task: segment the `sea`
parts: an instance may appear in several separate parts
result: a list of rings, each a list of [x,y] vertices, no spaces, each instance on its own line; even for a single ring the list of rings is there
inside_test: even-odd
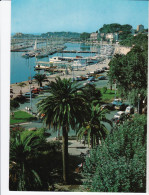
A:
[[[54,56],[61,56],[63,55],[65,57],[74,57],[77,55],[84,57],[93,56],[96,54],[92,53],[62,53],[56,53],[47,57],[42,58],[38,59],[34,57],[27,59],[22,57],[22,54],[25,52],[11,52],[11,57],[10,80],[11,84],[17,83],[19,82],[26,81],[30,79],[30,76],[32,79],[34,75],[38,73],[50,75],[50,73],[47,73],[42,70],[38,71],[33,68],[36,66],[36,61],[44,61],[48,62],[49,60],[49,58],[51,58]],[[64,50],[68,50],[87,51],[99,51],[100,49],[100,47],[90,46],[92,45],[86,45],[82,43],[65,43],[66,47],[68,47]],[[44,44],[39,44],[38,46],[39,48],[45,46]],[[29,48],[30,50],[34,48]]]

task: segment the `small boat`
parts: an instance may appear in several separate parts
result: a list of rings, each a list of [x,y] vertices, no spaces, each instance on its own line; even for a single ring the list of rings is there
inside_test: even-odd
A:
[[[49,70],[51,68],[47,66],[43,66],[38,64],[34,67],[36,71],[37,70]]]
[[[23,52],[22,57],[27,58],[31,57],[35,57],[35,53],[33,52],[26,52],[28,53],[24,53]]]
[[[41,52],[35,55],[37,59],[38,58],[41,58],[48,57],[48,53],[45,53]]]
[[[28,53],[24,53],[23,52],[22,57],[27,58],[29,58],[29,54]]]
[[[84,57],[80,56],[76,56],[76,58],[80,58],[79,59]]]

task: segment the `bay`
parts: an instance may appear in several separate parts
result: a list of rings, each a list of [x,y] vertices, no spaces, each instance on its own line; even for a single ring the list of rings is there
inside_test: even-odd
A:
[[[35,71],[34,68],[36,64],[36,61],[44,61],[48,62],[49,60],[49,58],[51,58],[54,56],[62,56],[62,54],[60,53],[56,53],[47,57],[39,59],[38,60],[34,57],[27,59],[22,57],[22,53],[25,53],[23,52],[11,52],[11,57],[10,80],[11,84],[29,80],[30,75],[33,79],[33,77],[36,73],[46,73],[43,71],[44,70],[39,71]],[[80,43],[66,43],[67,48],[64,50],[68,50],[87,51],[92,51],[99,50],[99,46],[97,49],[95,46],[91,46]],[[83,53],[85,54],[79,53],[63,53],[63,56],[66,57],[74,57],[77,55],[84,57],[91,56],[95,55],[96,54]],[[39,47],[43,46],[44,45],[40,45]],[[49,76],[49,72],[45,74],[48,74]]]

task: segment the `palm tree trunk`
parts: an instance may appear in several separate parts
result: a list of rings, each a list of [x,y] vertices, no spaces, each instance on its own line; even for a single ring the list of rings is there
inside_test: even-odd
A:
[[[93,134],[91,134],[91,148],[93,148]]]
[[[99,145],[99,137],[100,136],[96,135],[96,145]]]
[[[42,82],[39,83],[40,87],[42,87]]]
[[[93,147],[95,147],[96,143],[96,139],[94,138],[96,138],[94,133],[93,136]]]
[[[110,84],[110,90],[112,90],[112,84]]]
[[[63,168],[63,177],[64,183],[67,183],[68,179],[67,181],[68,177],[68,133],[66,127],[63,127],[62,142],[62,154]]]

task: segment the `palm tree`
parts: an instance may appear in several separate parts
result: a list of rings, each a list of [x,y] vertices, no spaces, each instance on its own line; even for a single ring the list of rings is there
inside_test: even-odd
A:
[[[18,84],[19,87],[20,85],[21,89],[20,93],[22,93],[22,87],[25,87],[26,85],[26,83],[22,82]]]
[[[29,190],[33,188],[37,188],[37,187],[41,186],[41,181],[39,176],[37,172],[30,166],[30,162],[33,157],[37,155],[39,150],[45,139],[42,137],[42,133],[39,129],[39,131],[35,132],[28,131],[20,132],[11,136],[10,145],[10,177],[9,175],[10,181],[10,190],[20,191],[25,190]]]
[[[105,114],[108,113],[108,110],[103,109],[102,111],[99,106],[99,105],[94,106],[92,103],[88,117],[88,119],[82,126],[78,131],[77,134],[78,137],[81,138],[86,134],[87,134],[88,138],[88,143],[89,145],[91,141],[91,147],[92,149],[95,145],[95,142],[98,146],[99,144],[99,140],[101,141],[105,138],[108,133],[107,129],[105,125],[105,122],[110,124],[112,127],[112,122],[106,118]]]
[[[42,87],[42,82],[47,78],[45,74],[37,74],[32,78],[35,78],[36,82],[37,81],[39,86]]]
[[[85,103],[85,99],[77,92],[83,89],[75,82],[71,82],[71,79],[60,79],[58,76],[55,81],[50,83],[50,91],[49,89],[50,94],[48,97],[38,102],[37,106],[40,114],[44,113],[45,114],[44,119],[46,123],[49,127],[53,127],[56,131],[58,129],[62,130],[62,149],[63,171],[63,179],[65,183],[67,182],[68,174],[68,133],[70,128],[75,129],[77,124],[81,124],[84,119],[84,117],[86,113],[87,108]]]

